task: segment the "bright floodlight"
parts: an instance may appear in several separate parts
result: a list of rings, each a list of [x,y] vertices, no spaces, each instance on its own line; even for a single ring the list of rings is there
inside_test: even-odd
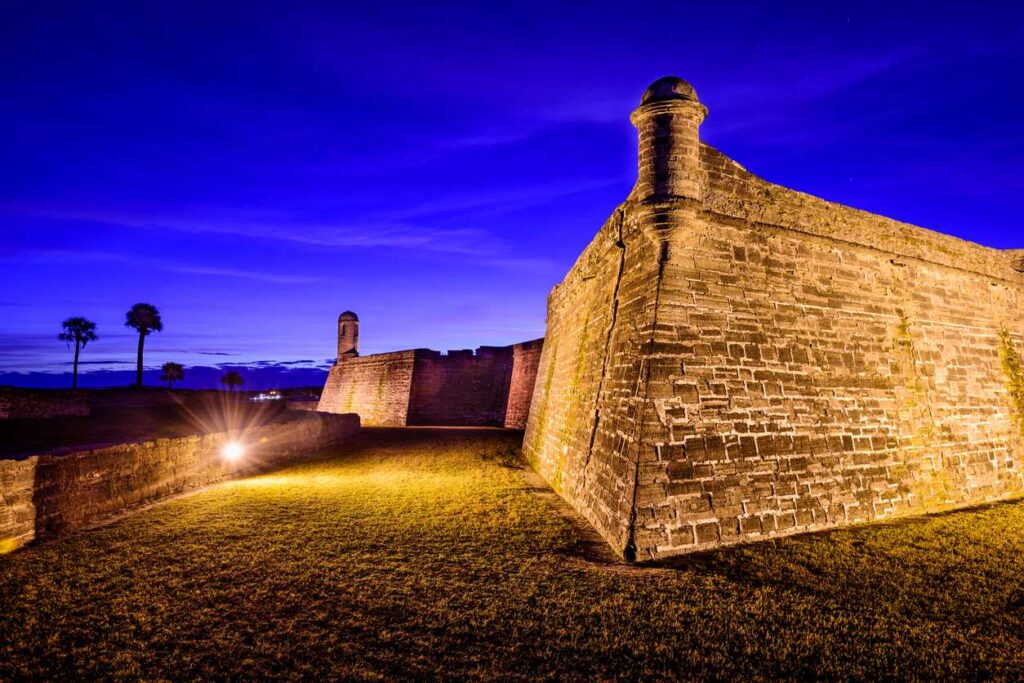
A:
[[[228,442],[223,448],[222,454],[224,458],[229,461],[236,461],[242,456],[244,449],[240,443],[236,442]]]

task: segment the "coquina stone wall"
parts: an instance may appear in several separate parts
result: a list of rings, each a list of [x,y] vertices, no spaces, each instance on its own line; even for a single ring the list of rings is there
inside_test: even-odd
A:
[[[508,395],[504,426],[510,429],[525,429],[527,422],[543,344],[543,338],[513,345],[512,350],[513,358],[512,373]]]
[[[432,425],[467,426],[504,426],[517,429],[524,429],[543,340],[535,340],[507,347],[481,347],[476,350],[453,350],[444,354],[430,349],[421,349],[363,356],[342,354],[328,375],[318,409],[329,412],[353,412],[359,414],[365,425],[379,426]]]
[[[9,552],[34,539],[51,538],[86,526],[139,505],[257,470],[301,454],[306,454],[355,434],[360,428],[358,416],[299,413],[274,423],[237,432],[156,440],[58,455],[38,455],[18,460],[0,460],[0,552]],[[223,446],[232,440],[244,444],[245,452],[239,460],[230,463],[222,457]]]
[[[1019,272],[1024,273],[1024,249],[1013,249],[1005,251],[1011,260],[1012,267]]]
[[[88,392],[80,390],[39,390],[15,388],[2,388],[0,392],[0,419],[37,419],[64,416],[86,416],[90,414],[90,404]]]
[[[364,425],[383,426],[404,426],[407,422],[415,356],[414,350],[364,356],[340,356],[336,365],[331,368],[321,395],[318,410],[331,413],[357,413]]]
[[[512,347],[481,347],[476,350],[453,350],[445,354],[430,350],[417,350],[409,407],[408,425],[503,426],[505,417],[512,374],[513,356]]]
[[[650,88],[632,118],[640,137],[640,174],[634,191],[613,214],[549,298],[547,331],[523,448],[531,463],[627,557],[644,560],[726,544],[992,501],[1024,493],[1024,277],[1019,253],[1002,252],[823,200],[763,181],[699,140],[698,131],[706,111],[688,83],[664,78]]]

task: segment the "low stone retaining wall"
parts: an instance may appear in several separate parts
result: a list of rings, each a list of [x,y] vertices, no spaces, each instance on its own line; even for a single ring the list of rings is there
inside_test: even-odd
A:
[[[80,390],[37,390],[14,388],[0,389],[0,419],[37,419],[64,416],[86,416],[90,414],[90,405],[88,392]]]
[[[360,427],[358,416],[353,414],[329,414],[302,412],[272,424],[240,431],[148,441],[58,455],[38,455],[20,460],[0,460],[0,553],[13,550],[35,539],[51,538],[89,525],[137,506],[233,477],[251,473],[301,454],[306,454],[356,433]],[[222,455],[224,445],[236,441],[244,446],[244,453],[236,462],[229,462]]]
[[[288,400],[285,405],[287,410],[298,411],[318,411],[318,400],[312,400],[294,401]]]

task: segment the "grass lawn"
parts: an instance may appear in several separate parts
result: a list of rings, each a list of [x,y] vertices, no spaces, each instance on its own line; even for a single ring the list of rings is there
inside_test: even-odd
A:
[[[0,680],[47,678],[245,679],[275,677],[392,679],[462,677],[527,679],[800,678],[1021,678],[1024,674],[1024,503],[729,549],[653,567],[631,567],[602,558],[585,544],[552,495],[528,482],[517,455],[517,434],[497,431],[370,430],[353,443],[312,462],[216,487],[137,513],[109,526],[0,558]]]

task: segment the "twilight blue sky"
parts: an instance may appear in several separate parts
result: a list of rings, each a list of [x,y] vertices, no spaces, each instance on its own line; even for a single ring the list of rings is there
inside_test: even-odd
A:
[[[193,368],[191,384],[210,383],[224,364],[249,369],[250,386],[317,382],[334,350],[334,319],[347,307],[361,314],[363,353],[411,347],[458,348],[514,342],[543,335],[545,298],[635,179],[635,137],[627,118],[649,81],[672,73],[692,81],[710,111],[703,138],[768,180],[998,248],[1024,247],[1019,198],[1024,191],[1024,11],[1019,3],[688,3],[557,3],[53,2],[0,2],[0,384],[62,385],[72,356],[56,338],[61,319],[80,314],[97,321],[100,339],[82,353],[88,385],[128,383],[135,338],[122,324],[129,305],[144,300],[160,307],[167,329],[148,340],[147,366],[174,360]]]

